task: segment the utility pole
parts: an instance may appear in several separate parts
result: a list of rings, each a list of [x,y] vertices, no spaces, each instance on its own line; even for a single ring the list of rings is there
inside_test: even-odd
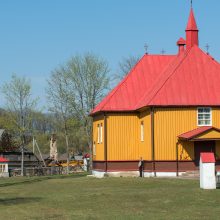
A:
[[[46,167],[46,164],[44,160],[41,152],[37,142],[35,138],[33,136],[34,144],[35,144],[40,155],[42,162],[43,160],[44,167]]]
[[[24,138],[24,134],[22,135],[22,139],[21,154],[21,176],[24,176],[24,142],[25,144]]]
[[[32,147],[33,145],[33,153],[35,153],[35,140],[33,136]]]
[[[67,132],[67,128],[65,124],[65,135],[66,145],[67,159],[67,174],[69,174],[69,141]]]

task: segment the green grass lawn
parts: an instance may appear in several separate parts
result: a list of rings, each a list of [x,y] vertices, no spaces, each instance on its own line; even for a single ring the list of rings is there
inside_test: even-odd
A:
[[[41,219],[57,219],[61,220],[72,219],[162,219],[160,220],[169,219],[220,219],[220,190],[214,190],[208,191],[199,189],[199,182],[195,180],[148,178],[110,178],[98,179],[86,176],[82,174],[78,175],[64,176],[44,177],[18,178],[0,179],[0,220],[14,219],[18,220]]]

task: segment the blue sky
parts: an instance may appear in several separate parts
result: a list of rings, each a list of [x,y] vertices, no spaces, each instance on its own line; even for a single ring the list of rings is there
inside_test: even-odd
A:
[[[179,37],[185,37],[185,29],[189,13],[190,5],[190,0],[75,0],[9,0],[5,1],[1,0],[0,5],[0,87],[4,83],[10,80],[11,74],[15,73],[20,76],[25,76],[31,80],[33,91],[33,95],[41,98],[41,106],[46,104],[45,94],[46,82],[52,70],[61,64],[65,63],[70,57],[76,54],[82,54],[86,52],[93,52],[107,60],[111,69],[111,74],[116,74],[118,63],[121,59],[130,55],[143,55],[145,51],[143,46],[146,42],[149,46],[149,53],[158,54],[163,49],[169,54],[175,54],[177,50],[176,42]],[[220,15],[219,11],[220,5],[220,0],[213,0],[205,1],[193,0],[193,6],[198,26],[200,30],[199,34],[200,38],[200,47],[204,49],[207,42],[210,46],[210,54],[220,61],[220,30],[219,25]],[[0,106],[4,106],[4,100],[0,92]]]

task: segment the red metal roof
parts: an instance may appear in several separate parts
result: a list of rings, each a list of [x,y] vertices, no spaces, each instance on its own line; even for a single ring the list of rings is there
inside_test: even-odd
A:
[[[0,157],[0,162],[8,162],[9,160],[3,157]]]
[[[197,136],[203,134],[203,133],[208,131],[211,130],[215,130],[220,132],[220,129],[210,126],[204,126],[197,128],[193,130],[186,132],[178,136],[180,138],[190,140],[188,139],[192,139]]]
[[[215,159],[214,153],[208,152],[204,152],[200,154],[201,159],[203,163],[215,163],[216,162]]]
[[[219,84],[220,80],[220,64],[215,61],[208,55],[202,51],[199,47],[195,45],[186,53],[181,56],[177,57],[170,67],[164,72],[160,78],[155,84],[150,93],[146,94],[142,100],[136,107],[137,109],[146,106],[216,106],[220,105],[220,88]]]
[[[182,53],[175,55],[144,55],[123,81],[105,97],[102,102],[98,104],[91,114],[92,115],[99,112],[114,111],[134,111],[149,106],[220,106],[220,88],[219,84],[220,80],[220,64],[209,55],[205,53],[195,44],[195,45],[186,50]],[[188,23],[187,30],[193,30],[197,29],[193,10],[191,9]],[[182,43],[186,41],[181,37],[180,42]]]
[[[190,14],[187,25],[186,31],[195,30],[197,31],[198,30],[194,14],[193,10],[191,7]]]
[[[167,67],[170,62],[175,58],[175,55],[147,55],[145,54],[131,71],[119,84],[115,89],[113,89],[93,111],[92,114],[102,111],[130,111],[135,110],[135,106],[140,100],[144,95],[144,94],[149,92],[151,88],[154,83],[160,76]]]

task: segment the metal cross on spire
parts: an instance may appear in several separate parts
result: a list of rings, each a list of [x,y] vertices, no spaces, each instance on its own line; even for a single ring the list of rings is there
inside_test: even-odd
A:
[[[191,9],[193,5],[193,0],[191,0]]]
[[[161,51],[162,56],[163,55],[164,55],[166,51],[163,49]]]
[[[206,51],[208,55],[209,53],[209,49],[210,47],[208,43],[207,43],[205,47],[206,47]]]
[[[148,50],[149,46],[146,44],[144,45],[145,51],[145,53],[148,54]]]

